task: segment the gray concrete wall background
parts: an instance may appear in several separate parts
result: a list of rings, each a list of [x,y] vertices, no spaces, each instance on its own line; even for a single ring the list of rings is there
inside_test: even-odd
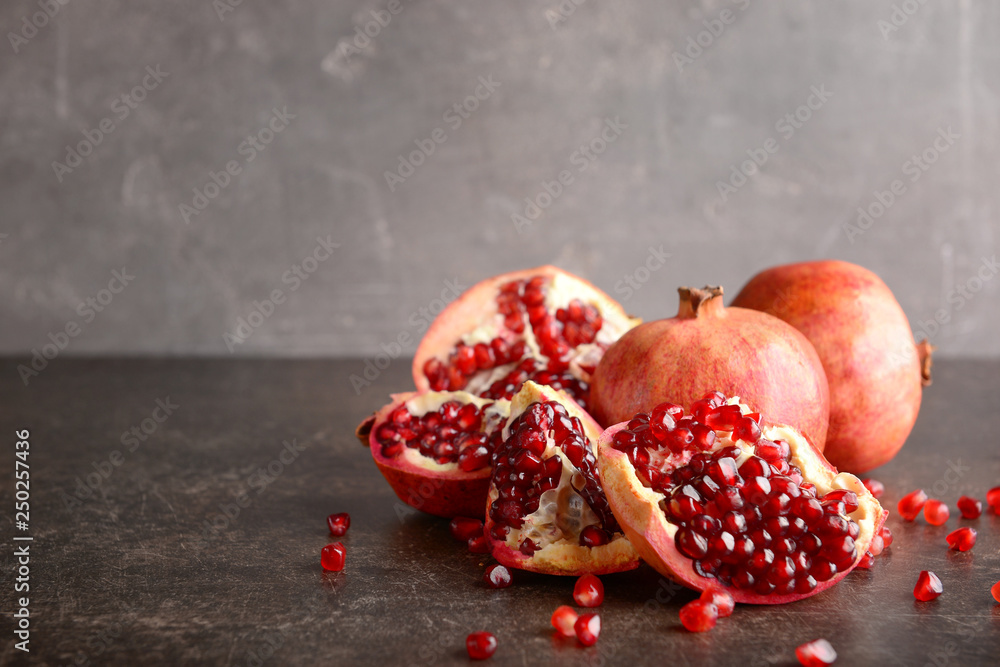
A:
[[[799,3],[790,1],[562,3],[527,0],[499,3],[404,0],[389,14],[389,1],[242,3],[223,11],[220,2],[70,2],[42,22],[38,0],[17,0],[0,7],[0,254],[0,353],[24,353],[70,327],[76,332],[62,353],[370,355],[401,336],[419,337],[421,314],[453,282],[463,285],[502,271],[550,262],[582,274],[647,319],[673,315],[678,284],[722,283],[731,296],[757,269],[790,261],[836,256],[879,272],[896,293],[918,334],[926,331],[943,356],[1000,356],[996,274],[1000,109],[1000,5],[984,1]],[[511,219],[565,170],[574,178],[531,224],[518,231]],[[235,343],[224,336],[277,289],[284,298],[245,341]],[[391,189],[384,176],[420,146],[435,150]],[[767,153],[767,162],[723,194],[719,188],[745,160]],[[636,290],[627,286],[659,247],[670,256]],[[591,160],[579,150],[616,119],[604,151]],[[312,255],[316,271],[297,277],[293,268]],[[478,91],[474,111],[447,111]],[[66,150],[97,143],[78,163]],[[884,212],[859,226],[857,207],[879,212]],[[127,287],[113,275],[125,267]],[[374,37],[352,39],[367,27]]]

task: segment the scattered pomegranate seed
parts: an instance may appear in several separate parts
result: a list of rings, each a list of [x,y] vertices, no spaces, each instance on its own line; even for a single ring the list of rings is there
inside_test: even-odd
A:
[[[560,605],[554,612],[551,618],[551,624],[556,630],[558,634],[564,637],[574,637],[576,633],[574,627],[579,615],[572,607],[565,605]]]
[[[495,564],[490,566],[485,570],[483,578],[484,583],[489,587],[494,589],[505,588],[512,584],[512,577],[510,571],[504,565]]]
[[[923,601],[930,601],[936,599],[943,591],[942,583],[935,573],[928,571],[921,571],[916,585],[914,589],[914,595],[916,599]]]
[[[994,487],[987,491],[986,498],[988,503],[995,513],[1000,514],[1000,486]]]
[[[582,607],[589,608],[600,606],[604,598],[604,588],[602,582],[597,576],[588,573],[580,577],[576,582],[574,588],[573,597],[576,604]]]
[[[976,542],[977,536],[977,531],[969,527],[963,527],[954,531],[947,536],[946,540],[951,549],[964,552],[972,549]]]
[[[991,588],[991,592],[995,600],[1000,604],[1000,581],[996,582]]]
[[[329,530],[332,536],[337,537],[341,537],[346,533],[350,526],[350,517],[348,513],[335,513],[337,514],[332,514],[327,517],[327,522]]]
[[[894,539],[891,530],[887,527],[883,527],[881,532],[881,536],[883,540],[883,548],[888,548],[892,543]]]
[[[346,551],[343,544],[338,542],[324,546],[321,552],[321,564],[324,570],[337,572],[344,569]]]
[[[923,510],[925,520],[932,525],[939,526],[944,524],[950,516],[950,511],[947,505],[943,502],[936,499],[928,499],[925,504]]]
[[[927,500],[927,496],[922,489],[918,489],[902,497],[897,506],[900,515],[907,521],[913,521],[922,509]]]
[[[728,591],[718,587],[711,586],[703,591],[700,597],[701,600],[715,605],[717,609],[719,617],[728,617],[733,613],[735,605],[733,597]]]
[[[483,631],[469,634],[466,639],[466,647],[470,658],[476,660],[484,660],[489,658],[495,653],[497,646],[497,641],[494,635],[488,632]]]
[[[825,667],[832,664],[836,660],[837,655],[831,644],[825,639],[818,639],[796,647],[796,656],[803,667]]]
[[[454,539],[467,543],[469,539],[483,534],[483,530],[484,524],[482,520],[465,517],[456,517],[451,520],[449,527],[450,532]]]
[[[962,495],[957,502],[958,508],[963,518],[970,519],[976,519],[982,514],[982,502],[972,497]]]
[[[884,485],[878,480],[870,478],[862,480],[863,485],[867,488],[874,498],[879,499],[884,493]]]
[[[574,627],[575,632],[578,642],[585,646],[591,646],[597,642],[601,629],[601,620],[599,615],[595,613],[587,613],[579,616],[575,622]]]
[[[468,540],[468,549],[471,553],[478,554],[486,554],[491,552],[490,545],[485,535],[480,534],[480,535],[473,537]]]
[[[718,608],[713,603],[698,599],[690,602],[684,605],[679,612],[680,619],[684,627],[691,632],[702,632],[710,630],[715,627],[719,612]]]

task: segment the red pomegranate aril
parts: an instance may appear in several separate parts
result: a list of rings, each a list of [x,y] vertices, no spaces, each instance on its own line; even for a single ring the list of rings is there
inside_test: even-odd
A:
[[[918,489],[906,495],[901,499],[897,505],[898,512],[906,521],[913,521],[923,508],[927,500],[927,495],[922,489]]]
[[[1000,514],[1000,486],[994,487],[988,490],[986,496],[987,504],[993,509],[994,513]]]
[[[930,601],[936,599],[943,591],[942,583],[935,573],[928,571],[921,571],[914,589],[914,594],[915,598],[921,601]]]
[[[346,550],[342,543],[335,543],[326,545],[321,551],[321,565],[324,570],[336,572],[343,570],[345,563]]]
[[[798,660],[803,667],[826,667],[832,664],[836,660],[837,655],[831,644],[825,639],[818,639],[801,645],[796,648],[796,656]]]
[[[700,600],[714,605],[717,610],[718,617],[728,617],[733,613],[735,606],[735,602],[733,596],[727,591],[719,587],[711,586],[701,592]]]
[[[870,569],[874,563],[875,558],[873,554],[869,551],[867,551],[858,562],[857,567],[861,569]]]
[[[708,541],[704,536],[687,529],[682,529],[677,532],[675,539],[676,545],[680,552],[689,558],[696,560],[705,556],[708,552]]]
[[[485,570],[483,578],[484,583],[490,588],[497,589],[508,587],[512,584],[512,576],[510,571],[503,565],[495,564],[490,566]]]
[[[810,575],[814,577],[817,581],[826,581],[833,577],[838,571],[838,569],[836,565],[825,559],[819,558],[813,560],[813,565],[810,571]]]
[[[769,463],[774,464],[782,461],[786,461],[790,454],[790,448],[788,444],[782,441],[773,442],[769,440],[763,439],[756,443],[755,448],[755,454]]]
[[[494,635],[488,632],[476,632],[468,635],[466,639],[466,646],[469,657],[475,660],[484,660],[489,658],[495,653],[497,646],[497,641]]]
[[[888,548],[892,544],[893,540],[893,536],[891,530],[887,527],[883,527],[881,532],[881,536],[883,541],[884,548]]]
[[[481,534],[470,538],[467,543],[469,552],[476,554],[485,554],[490,553],[491,550],[489,542],[485,535]]]
[[[951,512],[946,504],[936,499],[928,499],[925,504],[923,510],[925,520],[932,525],[939,526],[945,524]]]
[[[884,549],[884,543],[883,538],[879,535],[877,535],[872,538],[868,551],[874,556],[877,556],[881,554]]]
[[[601,620],[599,615],[595,613],[587,613],[579,616],[574,624],[574,629],[578,642],[584,646],[591,646],[596,643],[599,637],[601,629]]]
[[[567,605],[560,605],[554,612],[551,618],[551,624],[558,634],[563,637],[570,638],[576,635],[574,626],[579,616],[573,608]]]
[[[596,526],[587,526],[581,531],[580,538],[580,543],[582,546],[593,547],[601,546],[609,543],[611,538],[606,531]]]
[[[719,611],[715,604],[705,600],[700,599],[689,602],[682,607],[679,613],[681,622],[686,629],[691,632],[702,632],[710,630],[715,627],[719,615]]]
[[[863,484],[876,499],[881,498],[884,493],[884,485],[878,480],[871,478],[867,478],[861,481]]]
[[[350,526],[350,517],[348,513],[335,513],[337,514],[332,514],[327,517],[327,524],[331,535],[335,537],[341,537],[346,533]]]
[[[963,527],[954,531],[947,535],[946,540],[949,545],[950,549],[961,551],[963,552],[972,549],[976,542],[977,536],[977,531],[969,527]]]
[[[604,598],[604,588],[600,579],[596,576],[592,574],[585,574],[578,578],[574,586],[573,598],[577,605],[588,608],[600,606]]]
[[[996,582],[991,588],[991,593],[996,601],[1000,604],[1000,581]]]
[[[859,508],[857,495],[852,491],[839,489],[827,493],[823,498],[824,501],[834,500],[843,502],[845,507],[844,513],[851,514]]]
[[[957,506],[963,518],[970,519],[978,519],[982,512],[982,502],[972,497],[962,495],[957,502]]]

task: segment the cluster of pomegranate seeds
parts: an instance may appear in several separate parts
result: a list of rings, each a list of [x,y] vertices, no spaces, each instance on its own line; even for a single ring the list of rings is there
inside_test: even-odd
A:
[[[913,521],[923,508],[928,499],[926,494],[922,489],[918,489],[906,495],[898,502],[897,507],[899,513],[906,521]]]
[[[521,529],[525,517],[537,512],[544,498],[547,506],[556,507],[559,486],[563,473],[563,455],[577,470],[570,481],[574,489],[599,519],[600,525],[590,530],[582,524],[584,508],[571,499],[560,527],[564,530],[577,526],[576,531],[562,537],[573,537],[586,547],[609,543],[612,535],[620,531],[599,482],[596,460],[580,419],[569,416],[565,407],[554,401],[533,403],[508,425],[510,437],[498,445],[493,455],[492,483],[500,495],[490,504],[489,515],[493,523],[493,539],[505,540],[510,529]],[[525,539],[519,545],[520,552],[530,555],[540,546],[530,539]],[[550,437],[561,452],[545,456]]]
[[[878,499],[882,497],[885,489],[883,484],[878,480],[871,478],[867,478],[862,481],[863,485],[867,488],[874,498]]]
[[[690,416],[684,416],[680,406],[664,402],[647,414],[638,414],[613,439],[615,448],[626,453],[643,485],[666,496],[660,505],[668,521],[678,527],[674,540],[680,553],[694,561],[693,566],[698,574],[759,595],[805,593],[853,565],[858,556],[855,541],[861,528],[847,516],[859,508],[856,493],[838,489],[818,498],[813,484],[803,482],[801,471],[791,463],[788,443],[763,439],[756,415],[742,415],[739,406],[726,404],[726,396],[714,391],[692,405]],[[688,463],[664,475],[659,465],[668,458],[689,457]],[[713,449],[718,441],[717,431],[732,431],[731,439],[741,444]]]
[[[715,604],[705,600],[698,599],[684,605],[680,610],[679,615],[682,624],[689,632],[702,632],[710,630],[715,627],[719,615],[719,611]]]
[[[570,638],[575,636],[575,624],[579,616],[574,609],[567,605],[560,605],[554,612],[551,618],[551,624],[558,634],[563,637]]]
[[[494,589],[506,588],[512,584],[512,576],[510,571],[504,566],[499,564],[495,564],[488,567],[484,573],[483,580],[488,587]]]
[[[441,464],[457,462],[461,470],[471,472],[489,466],[492,450],[491,440],[481,429],[483,421],[483,413],[489,404],[481,408],[471,403],[463,404],[457,401],[446,401],[435,411],[430,411],[421,416],[412,415],[405,403],[397,406],[376,432],[376,438],[381,447],[382,456],[391,457],[399,455],[404,448],[417,449],[420,454]]]
[[[346,550],[342,543],[338,542],[337,543],[329,544],[324,547],[321,552],[321,564],[324,570],[336,572],[343,570],[345,563]]]
[[[495,398],[510,398],[527,379],[565,390],[577,399],[585,401],[589,387],[566,372],[571,351],[578,346],[593,343],[603,324],[603,318],[597,308],[578,299],[571,300],[566,306],[551,313],[544,304],[550,278],[536,275],[530,279],[509,281],[500,287],[496,300],[498,311],[503,319],[503,330],[488,343],[479,342],[472,345],[461,343],[449,354],[447,361],[433,358],[424,363],[423,372],[433,389],[438,391],[464,389],[473,375],[512,363],[519,364],[506,377],[496,381],[480,395]],[[528,325],[537,342],[539,351],[549,360],[545,365],[533,358],[524,338]]]
[[[350,526],[350,517],[348,513],[337,513],[327,516],[327,525],[332,536],[337,537],[341,537],[346,533]]]
[[[964,495],[959,498],[957,502],[957,506],[963,518],[968,519],[976,519],[982,514],[982,503],[978,500]]]
[[[469,657],[475,660],[484,660],[489,658],[495,653],[497,646],[497,640],[493,634],[483,631],[469,634],[466,639],[466,646]]]
[[[574,629],[577,640],[582,646],[592,646],[597,642],[601,629],[601,620],[599,615],[595,613],[587,613],[579,616],[574,624]]]
[[[945,524],[950,515],[950,511],[946,503],[936,499],[928,499],[924,505],[923,511],[925,520],[932,525],[939,526]]]
[[[936,599],[943,591],[942,583],[935,573],[928,571],[921,571],[916,585],[914,589],[914,594],[915,598],[921,601],[930,601]]]
[[[947,535],[946,540],[950,549],[956,550],[964,552],[972,549],[976,542],[977,536],[977,531],[969,527],[963,527],[954,531]]]
[[[818,639],[796,647],[796,656],[800,663],[804,667],[825,667],[832,664],[836,660],[837,655],[831,644],[825,639]]]
[[[482,520],[466,517],[454,517],[449,524],[449,531],[453,538],[462,542],[468,542],[469,539],[483,534],[484,524]]]
[[[573,594],[573,598],[577,605],[582,607],[589,608],[600,606],[604,598],[604,587],[602,582],[597,576],[588,573],[581,576],[575,583]]]

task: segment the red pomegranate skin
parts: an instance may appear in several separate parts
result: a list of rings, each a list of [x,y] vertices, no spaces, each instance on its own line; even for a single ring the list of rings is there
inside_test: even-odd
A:
[[[930,347],[928,343],[916,344],[904,312],[885,283],[870,270],[844,261],[826,260],[775,266],[754,276],[734,299],[733,306],[766,312],[792,325],[812,343],[822,362],[830,387],[830,424],[824,456],[839,469],[860,474],[887,462],[900,450],[913,427],[921,404],[922,387],[930,381]]]
[[[621,422],[666,401],[687,406],[711,391],[719,390],[728,396],[736,396],[762,414],[772,415],[775,422],[793,426],[807,437],[818,450],[823,451],[828,426],[829,402],[827,379],[815,349],[800,332],[776,318],[755,310],[723,307],[722,288],[681,289],[681,305],[677,317],[645,323],[629,331],[607,351],[596,369],[591,388],[591,402],[596,420],[606,427]]]

